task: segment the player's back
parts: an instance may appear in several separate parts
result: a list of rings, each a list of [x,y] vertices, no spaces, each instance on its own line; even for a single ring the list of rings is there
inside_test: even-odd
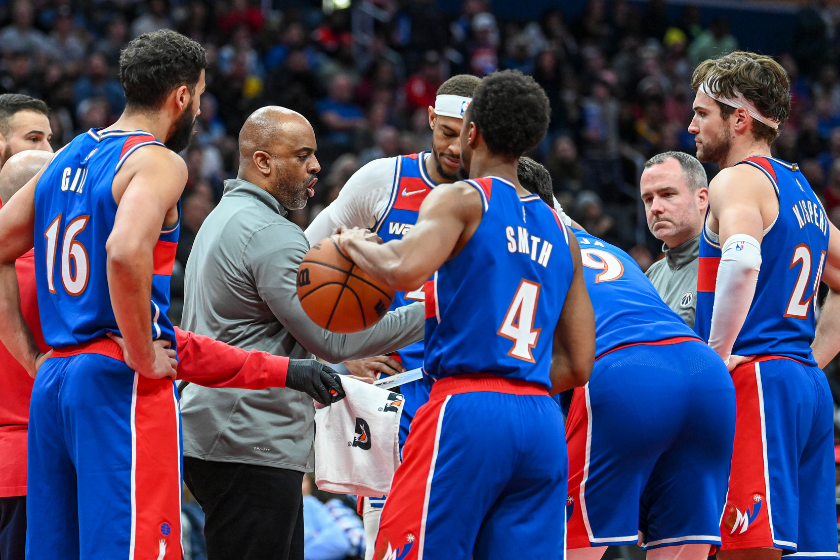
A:
[[[445,263],[426,287],[426,347],[424,370],[436,379],[471,373],[489,374],[551,386],[549,374],[554,332],[573,276],[573,264],[569,248],[568,231],[559,221],[553,211],[536,195],[520,198],[513,184],[504,179],[490,177],[466,181],[483,197],[484,213],[479,226],[459,254]]]
[[[119,332],[111,303],[107,278],[106,243],[114,225],[117,209],[112,190],[114,178],[126,159],[136,150],[148,145],[163,145],[150,134],[142,131],[101,131],[91,130],[78,136],[54,157],[38,181],[35,192],[35,258],[38,298],[44,337],[48,345],[58,348],[79,345],[104,336],[108,332]],[[177,225],[162,232],[154,251],[154,271],[151,302],[152,336],[175,341],[174,330],[166,314],[169,308],[169,287],[179,229]]]
[[[765,232],[761,245],[761,264],[752,305],[731,352],[737,355],[773,355],[790,357],[814,365],[811,349],[815,331],[816,294],[818,290],[828,247],[828,219],[821,204],[796,164],[790,164],[774,158],[756,156],[748,158],[736,165],[750,165],[762,171],[773,186],[780,203],[779,216]],[[717,274],[721,256],[720,237],[709,229],[707,220],[701,240],[700,253],[696,331],[705,341],[709,340]]]
[[[649,280],[631,257],[620,249],[581,230],[573,229],[579,242],[585,279],[595,313],[596,329],[596,358],[616,348],[633,344],[654,342],[681,337],[697,338],[695,334],[676,313],[666,305]]]

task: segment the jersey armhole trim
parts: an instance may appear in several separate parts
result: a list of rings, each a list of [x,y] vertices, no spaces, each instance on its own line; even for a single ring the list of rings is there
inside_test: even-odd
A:
[[[483,188],[472,179],[468,179],[463,182],[468,184],[477,190],[481,197],[483,206],[483,213],[486,213],[489,209],[489,202],[486,193]]]
[[[777,215],[769,226],[763,230],[763,236],[766,236],[771,230],[781,215],[781,194],[776,180],[767,169],[757,162],[747,159],[739,162],[735,165],[747,164],[761,171],[768,179],[774,188],[780,208]],[[718,239],[718,243],[717,247],[720,248],[719,241],[719,234],[714,234]],[[765,158],[770,160],[777,161],[773,158]],[[712,234],[711,230],[707,230]],[[704,226],[704,231],[707,229]]]
[[[145,146],[150,145],[155,145],[165,147],[165,145],[160,142],[156,140],[151,141],[143,142],[137,144],[133,146],[121,157],[116,166],[114,171],[116,174],[127,159],[132,154],[138,149]]]
[[[403,160],[403,156],[397,156],[394,177],[392,184],[390,197],[385,209],[382,214],[378,219],[373,229],[375,233],[379,232],[386,218],[395,204],[398,193],[401,174],[401,169]]]

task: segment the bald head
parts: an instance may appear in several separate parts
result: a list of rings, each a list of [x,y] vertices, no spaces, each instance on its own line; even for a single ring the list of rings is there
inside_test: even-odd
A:
[[[266,106],[255,111],[247,119],[240,131],[239,137],[240,167],[250,161],[255,151],[270,151],[270,147],[278,142],[288,141],[296,133],[313,130],[307,119],[297,112],[278,106]],[[314,150],[315,146],[309,146]]]
[[[13,195],[38,173],[43,166],[55,155],[50,151],[28,150],[14,155],[7,160],[0,171],[0,202],[5,205]]]
[[[272,194],[285,208],[290,210],[303,208],[308,198],[314,194],[315,174],[321,170],[314,153],[317,147],[314,131],[306,118],[294,111],[279,106],[268,106],[257,110],[248,117],[239,133],[239,144],[240,156],[238,178],[249,182]]]

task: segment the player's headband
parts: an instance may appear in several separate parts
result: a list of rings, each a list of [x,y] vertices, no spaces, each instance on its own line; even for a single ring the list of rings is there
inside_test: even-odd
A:
[[[780,123],[774,119],[763,116],[752,102],[744,97],[742,93],[735,90],[736,98],[730,98],[712,93],[708,79],[700,85],[699,90],[713,99],[719,102],[734,108],[743,108],[756,120],[778,131]]]
[[[436,115],[463,119],[464,114],[471,101],[471,98],[454,95],[437,95],[434,110]]]

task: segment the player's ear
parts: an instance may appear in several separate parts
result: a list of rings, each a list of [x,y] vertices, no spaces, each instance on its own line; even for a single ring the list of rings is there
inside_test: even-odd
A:
[[[428,110],[429,124],[431,129],[434,130],[435,128],[436,114],[433,107],[432,106],[428,106]]]
[[[698,188],[695,194],[696,200],[697,200],[698,208],[702,214],[705,214],[706,209],[708,206],[709,193],[707,188]]]
[[[476,126],[474,122],[470,122],[468,132],[468,145],[472,148],[476,148],[480,134],[479,130]]]

